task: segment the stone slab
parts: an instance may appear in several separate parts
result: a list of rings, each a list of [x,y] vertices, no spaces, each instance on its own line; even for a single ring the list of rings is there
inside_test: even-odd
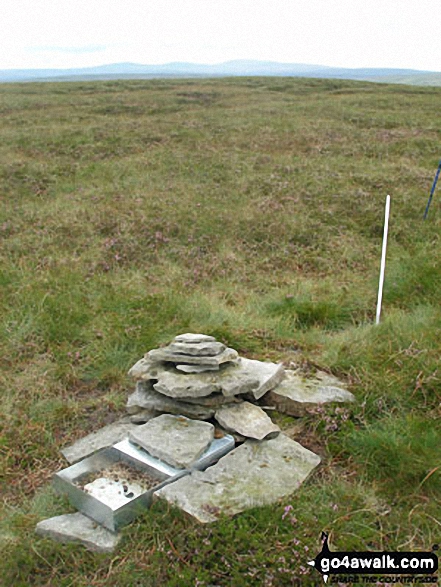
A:
[[[180,401],[207,407],[218,408],[223,405],[229,404],[236,403],[243,401],[242,399],[236,396],[225,396],[221,393],[214,393],[210,395],[205,397],[191,398],[193,397],[184,397],[180,398]]]
[[[211,342],[201,342],[197,343],[179,342],[173,342],[167,347],[170,352],[184,354],[184,355],[205,356],[216,356],[222,353],[226,349],[225,345],[216,341]]]
[[[214,522],[222,515],[234,515],[250,508],[275,503],[280,499],[292,494],[305,481],[320,462],[320,457],[284,435],[280,433],[276,438],[260,441],[249,440],[220,459],[218,463],[203,472],[194,471],[189,475],[155,492],[155,496],[176,505],[202,523]]]
[[[243,358],[242,360],[246,369],[252,372],[259,380],[259,385],[257,389],[252,392],[256,400],[259,399],[270,390],[277,386],[283,379],[285,374],[285,369],[282,363],[274,364],[276,363],[247,359]]]
[[[183,363],[200,365],[217,366],[223,363],[236,360],[238,357],[238,353],[234,349],[226,348],[223,352],[216,356],[199,356],[185,355],[181,353],[174,353],[168,350],[167,347],[157,349],[153,349],[146,354],[145,358],[152,361],[162,361],[171,362],[177,364],[183,364]]]
[[[220,387],[215,374],[211,373],[187,374],[172,372],[164,372],[159,374],[157,383],[153,384],[155,390],[169,397],[177,399],[184,397],[198,398],[208,396],[215,392],[220,391]]]
[[[339,380],[331,375],[318,370],[314,377],[306,378],[296,371],[288,370],[287,369],[285,379],[265,396],[264,401],[269,405],[276,407],[277,410],[288,415],[299,417],[312,413],[320,406],[336,403],[354,402],[355,398],[352,393],[343,388],[344,384]]]
[[[186,333],[179,335],[174,338],[174,342],[187,343],[191,344],[195,343],[212,342],[216,341],[215,337],[208,335],[196,333]]]
[[[176,369],[177,369],[185,373],[200,373],[212,371],[218,371],[219,369],[219,365],[214,366],[194,365],[176,364]]]
[[[242,395],[247,393],[256,391],[259,387],[260,383],[259,378],[252,370],[247,369],[246,363],[247,359],[240,358],[235,364],[229,365],[220,372],[218,377],[218,381],[223,394],[225,397],[229,397],[237,395]]]
[[[89,434],[70,445],[60,450],[62,454],[70,464],[72,464],[86,457],[103,448],[109,447],[127,437],[130,430],[137,426],[131,422],[130,417],[125,417],[117,421]]]
[[[144,410],[179,415],[183,415],[192,418],[203,420],[207,420],[214,415],[215,408],[202,406],[181,401],[168,397],[154,390],[151,382],[144,382],[138,381],[135,392],[130,395],[126,406],[127,412],[132,415],[139,413]]]
[[[129,440],[144,449],[151,455],[177,468],[190,468],[209,446],[213,440],[215,428],[211,423],[165,414],[155,418],[131,431],[129,435]]]
[[[158,382],[155,389],[166,395],[177,398],[190,397],[197,398],[220,392],[226,397],[242,394],[258,389],[260,383],[258,378],[244,366],[245,364],[243,359],[239,359],[235,362],[222,365],[216,372],[191,373],[183,374],[176,371],[160,374]]]
[[[85,546],[88,550],[99,553],[110,553],[114,551],[120,540],[121,536],[106,529],[81,513],[75,513],[58,516],[44,520],[38,523],[35,530],[39,536],[50,538],[61,543],[68,543],[72,542],[79,543]]]
[[[225,397],[252,393],[254,398],[260,398],[270,389],[276,386],[282,379],[284,375],[284,365],[243,358],[239,358],[235,361],[217,366],[217,371],[212,371],[197,373],[183,373],[166,363],[156,363],[156,367],[152,368],[151,360],[141,360],[130,370],[141,381],[151,381],[154,388],[157,392],[174,399],[191,398],[202,398],[221,391]]]
[[[232,366],[222,374],[221,384],[223,394],[227,396],[230,395],[243,394],[251,392],[254,398],[258,399],[281,382],[284,376],[285,369],[282,363],[277,364],[270,362],[265,362],[241,357],[237,364]]]
[[[153,384],[155,390],[163,394],[176,399],[187,397],[195,398],[204,397],[217,392],[222,392],[225,397],[243,394],[251,392],[254,397],[260,397],[272,387],[277,385],[284,375],[284,369],[283,365],[240,358],[237,362],[221,365],[218,371],[198,373],[180,373],[177,369],[159,370],[156,375],[158,381]]]
[[[159,373],[170,370],[172,367],[157,361],[152,361],[144,357],[135,363],[128,372],[128,375],[138,380],[146,381],[151,380],[156,380]]]
[[[257,391],[265,381],[262,382],[259,373],[255,374],[256,368],[255,363],[261,363],[258,361],[249,363],[247,359],[238,358],[236,361],[220,365],[216,371],[183,374],[176,371],[165,373],[161,373],[159,377],[159,382],[166,382],[168,386],[161,387],[161,393],[185,397],[191,397],[195,398],[200,397],[212,386],[213,394],[221,391],[226,398],[231,398],[236,395],[245,394],[249,392]],[[175,384],[177,389],[173,390]]]
[[[258,440],[262,440],[267,437],[274,436],[280,433],[280,429],[260,407],[245,401],[234,405],[224,406],[218,409],[215,414],[216,419],[222,427],[229,431],[237,433],[248,438],[252,438]]]
[[[193,365],[181,364],[171,365],[165,362],[151,361],[150,359],[142,358],[134,364],[128,372],[128,375],[139,381],[158,380],[159,375],[166,372],[176,372],[176,370],[181,373],[195,374],[196,373],[215,372],[219,371],[219,365],[209,366],[211,365]],[[180,358],[184,360],[185,356]]]

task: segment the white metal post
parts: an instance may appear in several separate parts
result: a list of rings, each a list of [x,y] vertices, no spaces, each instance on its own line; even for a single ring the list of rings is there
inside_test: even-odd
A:
[[[381,308],[382,304],[382,299],[384,279],[386,256],[387,243],[388,233],[388,227],[390,207],[390,195],[387,195],[386,201],[385,212],[384,232],[383,237],[382,253],[381,262],[378,295],[376,317],[376,324],[378,325],[380,321]]]

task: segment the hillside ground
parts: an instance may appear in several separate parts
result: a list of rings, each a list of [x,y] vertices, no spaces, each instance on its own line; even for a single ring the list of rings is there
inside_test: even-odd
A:
[[[4,585],[77,587],[124,586],[252,586],[317,585],[322,578],[306,563],[319,552],[321,531],[328,531],[332,550],[428,550],[441,541],[441,374],[440,369],[441,195],[436,192],[427,221],[422,215],[440,156],[441,89],[327,80],[246,78],[240,79],[4,84],[0,87],[0,273],[1,451],[2,495],[0,576]],[[185,331],[212,334],[247,357],[292,363],[308,371],[317,366],[344,379],[358,400],[354,408],[325,410],[319,415],[298,420],[278,415],[276,420],[298,441],[320,453],[323,464],[291,498],[204,527],[160,502],[124,531],[122,546],[114,555],[95,555],[75,545],[60,545],[33,535],[38,520],[73,510],[51,490],[50,475],[65,465],[59,448],[122,415],[133,384],[125,373],[145,352]],[[374,322],[386,193],[392,198],[382,322],[376,327]]]

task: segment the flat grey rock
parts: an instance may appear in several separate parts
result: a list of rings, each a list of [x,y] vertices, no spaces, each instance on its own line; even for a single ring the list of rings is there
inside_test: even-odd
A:
[[[192,364],[214,366],[218,366],[223,363],[236,360],[238,357],[238,353],[233,349],[227,348],[217,356],[201,356],[185,355],[181,353],[176,353],[169,351],[167,347],[157,349],[153,349],[146,354],[145,358],[154,361],[162,361],[171,362],[177,364]]]
[[[212,366],[202,365],[191,365],[181,364],[183,365],[176,364],[176,369],[185,373],[198,373],[218,371],[219,369],[219,365]]]
[[[256,391],[260,385],[260,381],[258,375],[251,370],[247,369],[246,363],[247,359],[240,358],[237,362],[221,370],[218,376],[218,381],[223,394],[227,397],[243,394]]]
[[[160,374],[168,372],[176,372],[191,374],[197,373],[214,372],[219,371],[219,365],[209,366],[211,365],[192,365],[182,364],[170,365],[172,364],[162,361],[152,361],[149,359],[143,358],[136,362],[129,371],[128,375],[139,381],[143,381],[158,380]],[[181,361],[185,359],[185,357],[181,357]]]
[[[128,372],[128,375],[138,380],[148,381],[149,380],[156,380],[159,373],[164,372],[170,370],[170,367],[160,362],[149,360],[144,357],[135,363]]]
[[[216,521],[222,515],[235,515],[247,509],[274,503],[296,491],[320,462],[320,457],[284,435],[280,433],[275,439],[259,441],[249,440],[229,453],[204,472],[193,471],[191,475],[182,478],[156,491],[155,496],[176,505],[199,521],[205,523]]]
[[[257,389],[251,392],[257,400],[270,390],[277,386],[284,378],[285,370],[284,365],[281,363],[276,364],[271,362],[266,362],[242,358],[245,368],[255,375],[259,380],[259,385]]]
[[[175,337],[173,342],[186,343],[191,344],[195,343],[214,342],[217,340],[212,336],[196,333],[185,333]]]
[[[283,365],[279,366],[272,363],[265,363],[241,358],[236,362],[223,365],[216,372],[191,373],[183,374],[175,370],[161,371],[157,373],[158,381],[153,384],[154,389],[163,394],[176,399],[186,398],[201,398],[217,392],[222,392],[225,397],[230,397],[236,395],[245,394],[249,392],[260,397],[261,394],[266,392],[267,388],[277,384],[283,375],[284,370]]]
[[[173,399],[162,394],[153,389],[151,382],[138,381],[135,392],[130,395],[126,406],[127,412],[132,415],[139,413],[144,410],[181,415],[202,420],[207,420],[214,415],[215,409],[210,407],[206,407],[185,402]]]
[[[167,348],[170,352],[174,353],[178,353],[186,355],[203,356],[216,356],[222,353],[226,349],[225,345],[216,341],[211,342],[190,343],[176,342],[172,342]]]
[[[68,543],[73,542],[80,543],[86,547],[90,551],[101,553],[112,553],[120,540],[121,536],[106,529],[81,513],[75,513],[57,516],[38,523],[35,530],[38,535],[49,538],[61,543]]]
[[[240,403],[228,406],[223,406],[216,411],[215,417],[219,424],[227,430],[237,433],[248,438],[252,438],[258,440],[262,440],[267,437],[274,436],[280,433],[280,429],[261,408],[248,402],[240,402]]]
[[[176,468],[189,468],[203,453],[214,439],[214,426],[207,422],[189,419],[184,417],[165,414],[155,418],[131,431],[129,435],[130,441],[145,449],[148,453]]]
[[[223,394],[227,396],[240,394],[251,393],[255,399],[259,399],[269,390],[278,385],[284,376],[285,369],[282,363],[277,364],[270,362],[265,362],[244,358],[240,358],[237,364],[222,373],[220,381]]]
[[[237,403],[242,401],[244,401],[236,396],[230,396],[226,397],[221,393],[214,393],[210,395],[205,397],[191,398],[193,397],[184,397],[180,398],[180,401],[201,406],[216,408],[226,405]]]
[[[286,414],[299,417],[311,413],[318,407],[329,404],[336,403],[354,402],[355,398],[352,393],[343,388],[343,383],[333,376],[318,370],[315,377],[307,378],[296,372],[291,370],[287,370],[285,379],[276,387],[267,394],[264,401],[269,405],[274,406],[279,411]]]
[[[61,453],[67,460],[71,464],[89,456],[100,449],[108,447],[127,437],[130,430],[135,426],[127,416],[119,420],[85,436],[72,444],[61,449]]]
[[[198,398],[207,396],[215,392],[220,391],[220,386],[216,379],[216,375],[212,373],[190,374],[186,374],[170,372],[164,372],[159,375],[158,382],[152,385],[155,390],[169,397],[178,399],[184,397]]]
[[[163,395],[176,399],[189,398],[202,398],[221,391],[225,397],[252,393],[254,398],[259,398],[280,382],[284,375],[284,366],[279,364],[239,358],[235,361],[226,364],[218,365],[216,371],[212,371],[197,373],[183,373],[168,364],[165,368],[163,363],[157,363],[157,369],[152,369],[148,360],[148,373],[138,377],[138,380],[151,381],[155,390]]]

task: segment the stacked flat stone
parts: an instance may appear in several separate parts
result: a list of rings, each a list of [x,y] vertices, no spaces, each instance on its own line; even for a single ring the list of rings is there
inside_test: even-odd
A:
[[[186,333],[175,337],[168,346],[150,351],[130,369],[129,374],[137,380],[136,391],[128,398],[127,409],[135,421],[142,422],[162,413],[181,415],[200,420],[207,420],[214,418],[228,431],[259,440],[276,435],[280,430],[255,403],[265,394],[276,387],[284,377],[284,366],[280,363],[263,362],[239,357],[237,351],[219,342],[212,336],[201,334]]]
[[[237,351],[217,341],[214,337],[203,334],[186,333],[176,336],[168,346],[151,350],[129,370],[129,374],[137,380],[135,392],[128,398],[127,409],[134,422],[143,423],[160,414],[180,415],[199,420],[215,419],[224,430],[236,434],[239,439],[251,438],[257,440],[274,437],[281,431],[258,404],[295,416],[302,416],[311,413],[324,404],[355,401],[353,395],[341,387],[341,382],[326,373],[318,372],[315,377],[305,378],[295,371],[285,369],[282,363],[266,362],[239,357]]]
[[[128,371],[137,380],[135,392],[129,397],[127,408],[130,415],[89,435],[61,451],[71,464],[126,438],[155,457],[177,468],[190,468],[218,436],[214,423],[244,442],[204,471],[195,471],[158,490],[154,496],[177,506],[201,522],[212,522],[222,515],[233,515],[255,506],[278,502],[282,497],[290,495],[304,482],[320,462],[321,458],[281,432],[260,406],[269,407],[296,417],[317,413],[325,405],[352,402],[356,399],[337,378],[320,371],[306,377],[300,370],[285,370],[283,365],[241,358],[234,349],[228,348],[211,336],[188,333],[177,336],[167,347],[151,350]],[[36,532],[62,542],[80,542],[89,549],[100,552],[112,552],[121,537],[101,527],[82,514],[75,513],[44,520],[37,525]]]

